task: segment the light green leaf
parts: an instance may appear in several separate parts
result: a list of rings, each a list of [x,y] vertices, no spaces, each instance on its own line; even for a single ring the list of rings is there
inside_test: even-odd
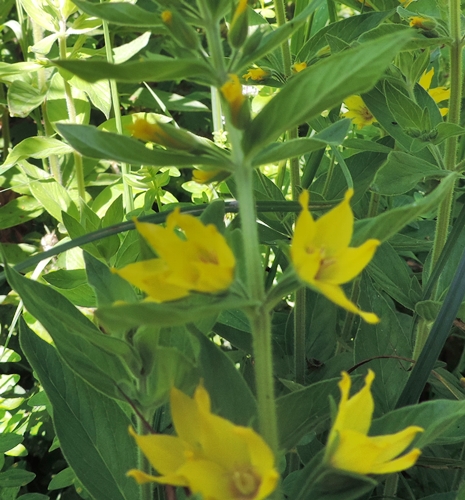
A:
[[[330,109],[341,102],[347,96],[367,91],[375,84],[395,55],[406,41],[408,37],[387,36],[368,44],[361,45],[353,49],[339,53],[295,75],[284,87],[262,110],[249,125],[245,131],[243,143],[245,149],[248,154],[258,151],[278,137],[287,130],[313,118],[326,109]]]
[[[48,137],[28,137],[14,147],[7,157],[4,163],[0,168],[0,175],[4,174],[7,170],[15,165],[19,161],[30,157],[40,159],[47,158],[52,155],[61,155],[70,153],[73,151],[70,146],[56,139]]]
[[[24,223],[37,217],[43,212],[43,208],[39,202],[30,196],[20,196],[20,197],[12,200],[0,208],[0,229],[3,230]]]
[[[14,116],[23,118],[29,115],[30,112],[42,104],[45,97],[45,93],[40,91],[36,88],[29,84],[20,80],[15,80],[10,86],[8,90],[7,99],[10,116]]]
[[[79,212],[76,206],[70,197],[67,190],[61,185],[53,179],[46,179],[44,180],[38,180],[30,183],[31,194],[36,198],[50,215],[60,222],[63,222],[62,217],[62,211],[67,212],[71,217],[79,218]]]
[[[119,64],[124,63],[135,55],[142,49],[147,46],[152,33],[150,32],[146,32],[130,42],[120,46],[114,48],[114,63]],[[114,3],[112,4],[99,4],[102,5],[115,5]],[[127,3],[126,3],[123,5],[132,5]]]

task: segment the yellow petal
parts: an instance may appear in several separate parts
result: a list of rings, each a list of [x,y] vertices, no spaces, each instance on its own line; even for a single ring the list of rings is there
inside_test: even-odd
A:
[[[177,476],[177,471],[186,463],[186,452],[188,449],[183,441],[177,437],[157,434],[141,435],[136,434],[131,428],[130,433],[135,439],[138,446],[147,458],[154,469],[164,476]],[[179,477],[176,485],[183,486],[187,485]]]
[[[439,109],[441,116],[446,116],[448,114],[449,108],[439,108]]]
[[[437,103],[441,102],[450,98],[450,90],[445,87],[436,87],[438,88],[430,89],[428,91],[429,95],[433,98],[433,100]]]
[[[144,484],[150,482],[157,482],[157,477],[148,474],[142,471],[136,469],[132,469],[128,471],[126,475],[133,478],[137,481],[138,484]]]
[[[360,274],[372,259],[377,248],[380,244],[379,240],[372,239],[367,241],[357,248],[345,248],[339,253],[335,255],[333,259],[330,259],[330,263],[319,271],[317,279],[332,284],[343,284],[348,282]]]
[[[367,323],[374,324],[380,321],[376,314],[362,311],[352,302],[348,299],[340,286],[329,284],[320,281],[316,281],[312,286],[318,291],[324,295],[330,300],[336,304],[353,313],[360,315]]]
[[[202,453],[203,429],[197,402],[173,386],[170,395],[170,400],[172,420],[177,434],[179,438],[189,444],[195,453]]]
[[[424,431],[424,429],[418,426],[410,426],[394,434],[377,436],[371,437],[372,442],[380,449],[378,457],[380,462],[386,462],[395,458],[407,448],[408,448],[415,438],[417,434]]]
[[[315,224],[315,228],[314,245],[325,250],[325,257],[332,256],[343,249],[347,248],[352,237],[354,218],[352,210],[350,206],[350,200],[353,195],[353,189],[348,189],[342,202],[318,219]]]
[[[207,500],[236,500],[230,490],[230,480],[228,476],[228,471],[219,465],[209,460],[197,460],[187,462],[180,472],[186,477],[189,488],[193,494],[200,494]]]
[[[434,68],[432,68],[427,72],[425,71],[421,77],[419,81],[420,86],[422,86],[426,91],[430,88],[433,76],[434,76]]]
[[[374,474],[385,474],[397,472],[405,470],[413,466],[421,454],[421,449],[415,448],[408,453],[396,459],[386,463],[378,465],[373,467],[372,472]]]
[[[339,384],[340,390],[343,397],[339,406],[339,410],[333,427],[336,431],[353,430],[366,435],[371,425],[372,417],[374,409],[374,402],[371,393],[371,386],[375,376],[373,371],[369,370],[365,380],[365,385],[360,391],[350,398],[346,399],[351,386],[347,384],[348,379],[350,383],[350,377],[344,371],[342,380]]]
[[[147,294],[150,299],[159,302],[175,300],[187,296],[189,292],[188,288],[171,284],[169,279],[170,272],[165,262],[160,259],[153,259],[130,264],[119,270],[113,269],[111,270]]]

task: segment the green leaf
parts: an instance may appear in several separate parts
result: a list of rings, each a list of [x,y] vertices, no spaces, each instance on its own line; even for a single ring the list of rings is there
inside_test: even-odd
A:
[[[74,269],[70,270],[60,269],[44,275],[43,279],[74,304],[81,307],[96,307],[96,299],[94,291],[87,282],[85,270],[81,269]]]
[[[0,208],[0,230],[5,229],[19,225],[36,218],[43,213],[43,209],[40,203],[35,199],[29,196],[21,196],[12,200]]]
[[[395,55],[406,41],[408,37],[388,36],[368,44],[336,54],[294,76],[284,87],[262,110],[249,125],[245,131],[243,143],[245,151],[250,154],[259,150],[290,128],[297,126],[340,103],[346,96],[368,91],[380,77]]]
[[[361,287],[362,291],[362,296],[359,302],[363,309],[375,312],[381,318],[381,322],[375,325],[370,325],[365,322],[360,323],[355,339],[354,350],[354,364],[365,362],[355,373],[365,375],[370,367],[376,375],[372,388],[372,393],[375,400],[375,415],[381,415],[395,408],[399,392],[399,388],[404,386],[409,374],[410,362],[397,359],[375,359],[381,356],[403,357],[411,360],[412,352],[412,345],[411,340],[404,331],[397,315],[384,296],[378,293],[368,280],[364,280]]]
[[[34,473],[21,469],[16,468],[12,468],[0,473],[0,487],[5,488],[18,487],[23,486],[31,482],[36,476]]]
[[[87,252],[84,252],[84,258],[86,265],[86,271],[89,283],[94,288],[97,298],[99,307],[111,304],[119,300],[126,302],[135,302],[137,298],[132,286],[125,280],[116,274],[112,273],[107,266]]]
[[[389,242],[384,242],[377,250],[374,257],[367,268],[369,274],[377,285],[389,295],[408,309],[414,310],[415,303],[420,297],[411,296],[410,293],[412,275],[405,261],[392,247]]]
[[[52,155],[60,155],[67,154],[72,152],[72,148],[68,145],[56,139],[48,137],[30,137],[25,139],[15,146],[9,154],[0,169],[0,175],[4,174],[8,169],[12,167],[21,160],[29,158],[29,157],[41,159],[47,158]]]
[[[269,163],[275,163],[284,159],[294,157],[298,157],[304,154],[320,149],[325,148],[328,144],[336,146],[342,143],[348,131],[351,121],[346,119],[337,122],[313,137],[311,138],[302,138],[286,141],[282,143],[274,143],[269,145],[262,151],[257,154],[252,160],[252,165],[257,166]]]
[[[23,277],[7,266],[5,270],[9,283],[18,293],[22,299],[27,310],[42,324],[54,341],[60,354],[71,369],[82,377],[92,386],[105,394],[115,398],[124,399],[118,389],[117,384],[122,380],[132,384],[133,378],[132,373],[140,372],[141,362],[139,356],[130,345],[123,341],[104,334],[88,319],[81,313],[62,295],[49,287]]]
[[[422,199],[411,204],[395,208],[377,216],[372,218],[362,220],[355,223],[354,234],[352,244],[357,245],[362,243],[370,238],[376,238],[382,241],[385,241],[392,237],[406,225],[415,220],[424,213],[437,208],[444,197],[449,191],[457,178],[457,174],[451,172],[433,191]]]
[[[312,0],[301,13],[294,17],[291,22],[287,22],[275,29],[264,34],[260,41],[259,45],[252,50],[247,51],[232,69],[233,72],[238,73],[254,63],[264,56],[268,54],[281,44],[288,41],[292,34],[307,21],[308,17],[312,15],[322,4],[322,0]]]
[[[136,466],[136,446],[127,429],[131,423],[125,411],[115,402],[96,391],[78,377],[62,362],[55,349],[40,339],[21,320],[20,331],[20,343],[23,351],[45,390],[53,408],[53,418],[55,430],[64,456],[87,491],[97,500],[133,500],[139,496],[139,490],[135,482],[125,475],[128,470]]]
[[[199,363],[204,379],[204,384],[212,399],[213,411],[228,419],[239,425],[249,426],[257,424],[256,419],[256,402],[249,387],[242,376],[228,356],[199,330],[189,325],[188,329],[193,332],[200,343],[201,349],[199,359]]]
[[[411,127],[415,127],[420,130],[424,129],[422,121],[423,113],[422,109],[417,104],[398,88],[393,85],[386,79],[384,82],[384,92],[388,107],[396,120],[403,129]]]
[[[391,13],[387,12],[371,12],[349,17],[328,25],[321,29],[302,47],[297,56],[298,60],[307,61],[316,55],[318,51],[328,45],[327,34],[338,38],[349,44],[368,31],[374,28],[386,18]]]
[[[172,152],[157,148],[150,149],[136,139],[113,133],[101,131],[94,127],[88,126],[58,124],[57,127],[60,132],[71,145],[75,149],[84,156],[94,158],[111,160],[138,165],[171,166],[181,166],[192,167],[196,165],[209,165],[219,167],[224,166],[229,169],[229,162],[223,161],[225,165],[221,165],[222,161],[219,157],[214,157],[200,154],[196,155],[185,153]]]
[[[276,400],[279,431],[279,437],[280,447],[285,450],[289,450],[295,446],[303,436],[314,430],[321,425],[326,426],[329,424],[330,394],[335,398],[340,394],[337,385],[339,379],[329,379],[309,386],[280,397]]]
[[[46,92],[41,92],[36,88],[29,84],[20,80],[15,80],[9,87],[7,96],[8,108],[10,116],[14,116],[24,118],[30,114],[34,109],[41,105],[45,98]]]
[[[45,179],[43,180],[38,180],[30,183],[31,194],[36,198],[50,215],[60,222],[63,222],[62,217],[62,212],[65,212],[69,215],[77,219],[79,218],[79,212],[75,204],[69,195],[67,190],[54,179]]]
[[[70,72],[89,82],[94,82],[104,79],[113,79],[120,82],[137,83],[144,81],[159,82],[184,79],[209,85],[216,81],[216,77],[208,64],[199,59],[178,58],[174,59],[169,57],[156,55],[156,58],[150,59],[140,62],[132,62],[116,65],[101,61],[58,60],[53,62],[53,64]]]
[[[0,435],[0,453],[4,453],[14,448],[19,444],[23,442],[23,436],[18,434],[8,433],[4,433]]]
[[[441,143],[445,140],[450,137],[464,135],[465,133],[465,128],[460,126],[456,124],[445,122],[440,122],[436,127],[438,134],[435,138],[430,141],[436,145]]]
[[[50,482],[48,486],[48,491],[53,490],[65,488],[69,486],[73,485],[76,479],[76,476],[72,468],[67,467],[54,476]]]
[[[414,188],[420,181],[430,178],[438,178],[446,176],[451,172],[442,170],[437,166],[410,154],[396,151],[390,153],[386,162],[377,173],[373,187],[374,190],[384,195],[394,195],[403,194]]]
[[[124,2],[105,3],[97,4],[82,0],[73,1],[81,10],[87,14],[107,21],[114,24],[122,25],[128,27],[145,27],[158,26],[162,25],[160,14],[148,11],[130,3]]]
[[[408,406],[392,411],[378,419],[374,420],[370,429],[370,435],[391,434],[399,431],[411,425],[417,425],[425,429],[414,442],[414,446],[422,448],[431,444],[451,444],[461,442],[465,439],[465,401],[437,400],[419,403],[413,406]]]
[[[160,304],[152,302],[141,302],[134,304],[120,304],[110,307],[102,307],[95,312],[100,321],[110,329],[130,328],[142,325],[152,325],[160,327],[167,326],[181,325],[212,316],[226,309],[236,309],[250,305],[249,301],[231,294],[220,296],[195,294],[184,299]]]

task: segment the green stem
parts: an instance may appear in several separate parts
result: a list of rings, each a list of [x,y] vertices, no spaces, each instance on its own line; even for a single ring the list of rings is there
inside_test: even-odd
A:
[[[303,385],[305,384],[306,362],[306,288],[304,287],[295,292],[294,317],[294,358],[295,380],[298,383]]]
[[[127,213],[134,210],[134,204],[132,188],[128,182],[127,177],[130,173],[130,166],[126,163],[121,163],[123,188],[123,199],[125,208]],[[110,91],[111,97],[117,132],[121,135],[123,132],[118,90],[116,81],[112,79],[110,81]],[[102,20],[107,61],[113,65],[114,62],[111,39],[107,20]]]
[[[347,343],[352,336],[352,331],[355,319],[355,315],[350,312],[346,312],[343,326],[341,334],[341,338],[342,342]],[[360,276],[354,280],[350,297],[350,301],[357,304],[359,299],[361,290],[360,285]]]
[[[1,123],[2,127],[3,149],[3,159],[5,160],[8,155],[10,140],[9,114],[6,104],[5,106],[1,106],[2,110]],[[4,102],[5,96],[4,87],[2,83],[0,83],[0,100]]]
[[[371,193],[368,212],[368,213],[367,217],[370,218],[375,217],[378,213],[380,199],[380,195],[378,193],[372,192]]]
[[[291,75],[291,65],[292,65],[290,48],[289,44],[289,40],[285,40],[281,46],[283,61],[283,71],[285,76],[288,77]],[[286,23],[285,6],[283,0],[273,0],[275,11],[276,19],[278,27],[282,26]]]
[[[81,208],[81,213],[84,204],[86,195],[85,186],[83,165],[82,156],[76,152],[72,154],[74,155],[75,172]],[[72,94],[72,89],[68,82],[63,78],[66,105],[70,122],[77,123],[77,119],[76,110]],[[60,33],[58,39],[59,50],[60,58],[64,61],[67,57],[66,34],[66,20],[60,20]]]
[[[226,80],[227,76],[225,62],[221,40],[220,26],[218,20],[213,17],[211,10],[205,0],[199,0],[198,3],[200,12],[205,24],[205,33],[210,54],[212,65],[215,69],[219,78],[219,83],[221,84]]]
[[[460,0],[449,0],[449,28],[452,41],[450,47],[450,92],[448,119],[448,123],[456,124],[460,124],[460,113],[462,94],[462,51],[461,28],[461,9]],[[439,206],[439,209],[431,261],[431,269],[433,269],[445,244],[447,237],[454,195],[454,185]],[[445,145],[444,164],[446,169],[452,171],[456,169],[457,151],[457,136],[447,138]]]
[[[271,323],[270,311],[264,306],[265,294],[260,248],[258,235],[257,220],[253,192],[253,168],[244,160],[241,144],[242,133],[231,126],[228,130],[233,156],[237,169],[235,174],[238,196],[247,281],[246,285],[249,296],[256,305],[246,311],[250,322],[253,339],[254,366],[258,408],[259,424],[261,433],[277,457],[279,448],[277,420],[274,392]]]
[[[147,458],[142,451],[141,448],[137,447],[138,469],[150,475],[152,472],[150,463]],[[153,487],[154,483],[148,482],[140,486],[140,500],[153,500]],[[137,433],[140,435],[145,435],[148,433],[146,427],[141,419],[137,419]],[[145,420],[150,422],[151,417],[147,418],[145,414],[144,416]],[[153,416],[152,411],[149,415]]]

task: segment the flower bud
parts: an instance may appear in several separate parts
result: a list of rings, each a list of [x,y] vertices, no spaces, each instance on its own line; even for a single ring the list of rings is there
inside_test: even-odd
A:
[[[307,68],[307,64],[306,62],[302,62],[298,63],[297,62],[292,65],[292,69],[293,73],[298,73],[302,71]]]
[[[436,21],[433,18],[417,16],[411,16],[413,17],[409,17],[409,23],[410,27],[427,31],[430,31],[435,29],[437,25]]]
[[[220,169],[206,170],[194,169],[192,172],[192,180],[199,184],[209,184],[215,182],[219,182],[225,179],[230,176],[229,172]]]
[[[131,135],[136,138],[149,142],[155,143],[171,149],[190,151],[200,150],[203,149],[200,140],[195,137],[195,135],[167,124],[161,123],[151,123],[145,119],[137,118],[132,125],[125,127],[131,131]]]
[[[248,0],[239,0],[239,3],[234,13],[233,18],[231,22],[229,31],[228,36],[228,40],[230,45],[235,48],[240,48],[244,43],[247,37],[248,31],[248,11],[247,13]]]
[[[244,128],[250,119],[250,115],[247,98],[242,94],[242,87],[236,74],[229,74],[229,79],[220,89],[221,93],[229,106],[231,120],[233,125],[237,128]]]

